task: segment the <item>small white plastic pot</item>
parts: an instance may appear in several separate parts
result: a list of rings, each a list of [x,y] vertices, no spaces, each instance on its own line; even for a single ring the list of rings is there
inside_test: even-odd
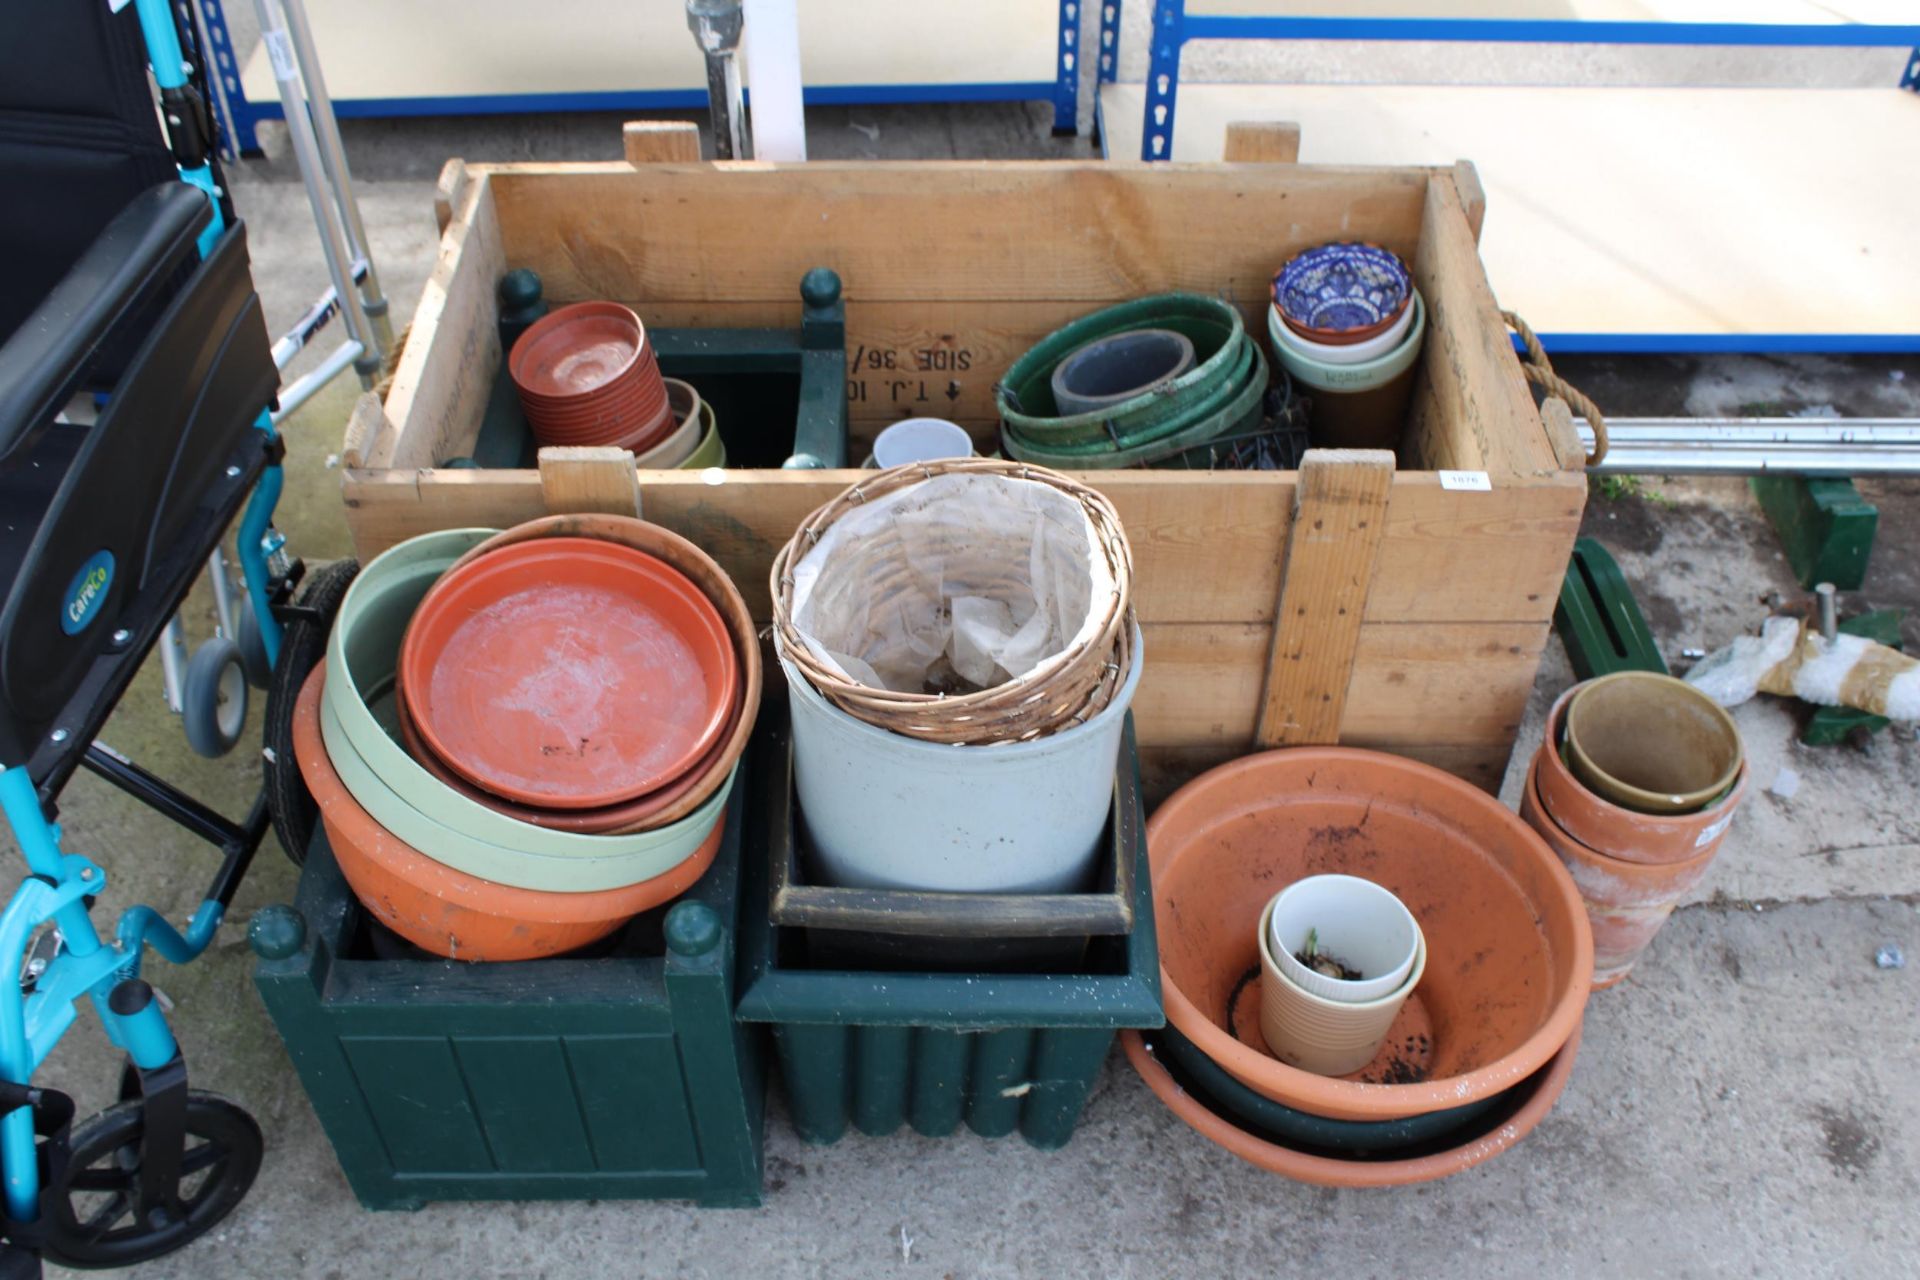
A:
[[[947,459],[972,457],[974,451],[972,441],[965,429],[952,422],[936,418],[910,418],[894,423],[880,432],[874,441],[873,456],[875,464],[882,469],[918,462],[929,462]]]
[[[1422,932],[1412,914],[1391,891],[1369,880],[1352,875],[1324,874],[1299,880],[1275,897],[1270,918],[1270,942],[1277,966],[1297,987],[1326,999],[1346,1003],[1363,1003],[1391,994],[1405,982],[1419,947]],[[1296,958],[1312,933],[1319,949],[1360,972],[1359,979],[1341,979],[1322,974]]]

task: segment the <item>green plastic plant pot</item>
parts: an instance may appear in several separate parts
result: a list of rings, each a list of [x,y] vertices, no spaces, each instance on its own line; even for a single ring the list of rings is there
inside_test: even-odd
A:
[[[1189,418],[1200,404],[1217,395],[1222,382],[1230,380],[1246,336],[1240,311],[1229,303],[1200,295],[1176,293],[1147,297],[1097,311],[1051,333],[1018,359],[996,387],[996,402],[1003,422],[1035,446],[1107,445],[1117,438],[1143,438],[1175,421]],[[1164,328],[1183,334],[1195,344],[1196,363],[1188,371],[1132,399],[1095,412],[1069,416],[1058,415],[1050,382],[1053,369],[1066,357],[1097,339],[1142,328]]]
[[[1442,1138],[1455,1132],[1496,1105],[1507,1093],[1497,1093],[1458,1107],[1387,1121],[1352,1121],[1323,1117],[1270,1100],[1235,1079],[1170,1024],[1149,1036],[1186,1073],[1208,1101],[1264,1133],[1287,1143],[1355,1154],[1392,1153]]]
[[[1301,349],[1271,307],[1267,313],[1269,341],[1276,359],[1297,382],[1310,389],[1329,392],[1361,392],[1385,386],[1412,366],[1422,349],[1427,316],[1423,297],[1416,288],[1413,299],[1414,315],[1408,335],[1396,349],[1375,359],[1355,364],[1330,364],[1316,358]]]
[[[1180,427],[1175,433],[1144,443],[1116,449],[1108,446],[1056,449],[1027,439],[1010,426],[1003,432],[1003,444],[1009,457],[1065,470],[1111,469],[1149,465],[1172,458],[1221,436],[1250,428],[1261,416],[1270,368],[1255,343],[1242,343],[1246,358],[1246,371],[1237,382],[1221,387],[1224,403],[1198,421]]]
[[[379,721],[371,707],[374,692],[390,684],[407,621],[426,590],[457,558],[498,531],[465,529],[426,534],[399,544],[364,566],[341,604],[329,643],[323,717],[335,724],[341,755],[350,749],[374,779],[440,832],[438,844],[415,823],[410,834],[391,827],[384,815],[356,791],[356,799],[395,834],[462,871],[521,887],[554,888],[550,875],[523,884],[532,871],[515,872],[499,864],[492,851],[503,850],[520,857],[596,860],[631,857],[630,869],[637,874],[652,864],[655,875],[673,866],[699,846],[694,829],[724,806],[726,786],[685,819],[656,830],[618,835],[583,834],[538,827],[500,813],[452,790],[417,763]],[[352,763],[335,760],[344,780]],[[473,855],[472,864],[460,861],[462,850]]]
[[[680,464],[677,469],[701,470],[710,467],[725,467],[727,457],[723,440],[718,430],[715,411],[711,403],[703,400],[701,404],[701,413],[705,426],[699,443],[692,454]]]

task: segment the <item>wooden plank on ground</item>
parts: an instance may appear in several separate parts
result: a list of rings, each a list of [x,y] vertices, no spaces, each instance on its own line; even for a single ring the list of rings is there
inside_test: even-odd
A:
[[[1394,456],[1385,450],[1309,450],[1302,463],[1294,495],[1293,516],[1255,740],[1261,747],[1337,743],[1376,555],[1386,529],[1386,512],[1394,471]]]

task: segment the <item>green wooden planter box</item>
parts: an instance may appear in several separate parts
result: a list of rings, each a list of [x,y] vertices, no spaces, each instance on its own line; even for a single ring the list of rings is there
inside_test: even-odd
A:
[[[944,973],[862,972],[809,967],[803,930],[775,926],[768,916],[772,867],[789,857],[790,774],[782,768],[763,767],[756,776],[744,866],[739,1019],[770,1024],[794,1128],[808,1142],[834,1143],[851,1125],[867,1135],[885,1135],[906,1124],[925,1136],[947,1136],[964,1124],[983,1137],[1000,1137],[1018,1130],[1034,1147],[1058,1148],[1069,1140],[1118,1028],[1159,1028],[1164,1022],[1134,735],[1130,718],[1123,743],[1115,821],[1132,856],[1133,930],[1127,935],[1090,938],[1085,958],[1070,971],[1054,973]],[[786,759],[785,727],[770,724],[758,757],[763,763]]]
[[[363,911],[337,869],[323,834],[316,836],[301,877],[296,908],[270,907],[254,920],[255,982],[356,1196],[370,1209],[414,1209],[429,1201],[496,1199],[689,1199],[708,1206],[748,1207],[760,1204],[764,1091],[764,1032],[735,1022],[732,1012],[744,794],[738,786],[729,806],[727,836],[710,872],[659,920],[643,919],[603,958],[488,964],[373,957]]]

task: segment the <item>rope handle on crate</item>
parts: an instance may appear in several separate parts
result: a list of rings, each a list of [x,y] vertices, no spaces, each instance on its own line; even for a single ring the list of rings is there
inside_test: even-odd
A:
[[[1598,407],[1590,398],[1559,376],[1553,369],[1544,348],[1532,329],[1514,312],[1502,310],[1501,314],[1506,324],[1519,335],[1526,350],[1527,358],[1522,361],[1523,372],[1529,382],[1540,387],[1548,394],[1562,399],[1578,414],[1586,419],[1594,434],[1596,445],[1585,461],[1588,467],[1596,466],[1605,459],[1609,446],[1609,437],[1604,417]]]

